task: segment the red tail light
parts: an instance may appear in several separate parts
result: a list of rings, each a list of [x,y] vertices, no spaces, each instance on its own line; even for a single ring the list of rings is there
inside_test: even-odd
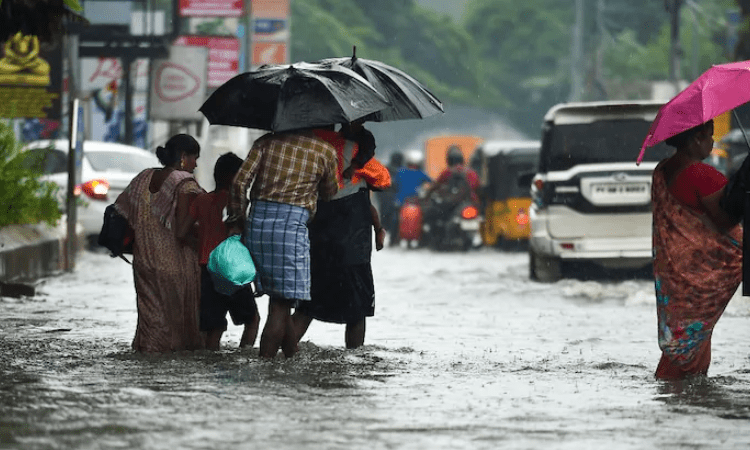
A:
[[[542,190],[544,186],[544,182],[540,179],[536,179],[534,182],[534,186],[538,189],[536,190],[542,191]]]
[[[467,219],[473,219],[477,217],[478,215],[478,210],[476,207],[472,206],[466,206],[461,212],[461,214],[462,218]]]
[[[518,225],[525,225],[529,223],[529,216],[525,211],[525,210],[521,208],[518,211],[515,219]]]
[[[100,179],[94,179],[82,184],[80,187],[85,194],[92,199],[103,200],[107,200],[110,186],[108,182],[104,180]]]

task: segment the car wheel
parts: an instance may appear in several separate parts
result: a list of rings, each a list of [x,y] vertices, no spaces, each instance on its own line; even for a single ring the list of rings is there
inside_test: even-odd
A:
[[[559,258],[544,256],[534,253],[533,250],[529,250],[529,269],[530,279],[544,283],[552,283],[562,279],[562,263]]]

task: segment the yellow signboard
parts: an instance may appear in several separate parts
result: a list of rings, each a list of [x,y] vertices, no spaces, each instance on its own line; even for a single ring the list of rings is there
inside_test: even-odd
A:
[[[41,48],[39,40],[36,36],[24,35],[18,32],[3,44],[3,54],[0,58],[0,117],[7,118],[43,118],[60,120],[60,100],[62,84],[61,49],[57,46],[51,50],[46,51]]]

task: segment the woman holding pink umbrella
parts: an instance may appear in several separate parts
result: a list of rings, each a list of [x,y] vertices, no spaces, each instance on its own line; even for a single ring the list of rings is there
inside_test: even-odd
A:
[[[675,154],[658,165],[654,171],[652,188],[654,271],[657,303],[658,341],[662,354],[655,375],[659,379],[679,379],[694,375],[706,375],[711,359],[711,338],[713,329],[742,280],[742,230],[736,218],[724,211],[720,205],[727,183],[726,177],[702,160],[710,155],[713,145],[713,119],[667,139],[665,143],[676,148]]]

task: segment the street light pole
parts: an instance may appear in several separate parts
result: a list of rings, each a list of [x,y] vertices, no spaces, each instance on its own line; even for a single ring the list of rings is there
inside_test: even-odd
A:
[[[680,92],[679,81],[681,71],[680,64],[682,53],[682,49],[680,43],[679,24],[680,26],[680,10],[682,6],[683,0],[665,0],[665,6],[670,13],[671,33],[671,39],[669,64],[669,81],[673,84],[675,93]]]
[[[573,31],[573,36],[571,54],[571,89],[569,101],[581,101],[583,90],[583,32],[584,10],[583,0],[576,0],[575,5],[575,23]]]

